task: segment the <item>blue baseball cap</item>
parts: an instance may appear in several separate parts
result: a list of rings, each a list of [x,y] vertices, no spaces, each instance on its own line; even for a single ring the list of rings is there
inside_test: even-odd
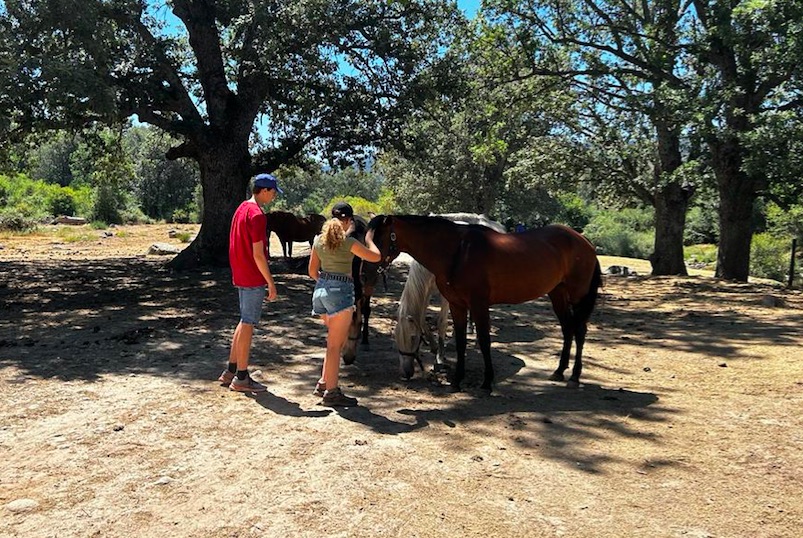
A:
[[[263,173],[255,176],[254,181],[254,186],[264,188],[274,189],[283,195],[282,189],[278,185],[277,179],[271,174]]]

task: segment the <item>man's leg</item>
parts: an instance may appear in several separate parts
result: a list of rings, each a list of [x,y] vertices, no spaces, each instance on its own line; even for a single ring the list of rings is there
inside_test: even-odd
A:
[[[229,363],[235,363],[238,372],[247,371],[249,360],[249,356],[253,333],[253,325],[240,321],[237,326],[234,333],[230,355],[229,359]]]

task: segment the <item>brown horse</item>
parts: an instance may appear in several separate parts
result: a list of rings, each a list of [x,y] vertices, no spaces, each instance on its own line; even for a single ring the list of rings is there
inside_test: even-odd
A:
[[[458,392],[465,373],[466,330],[469,310],[475,324],[477,336],[484,360],[484,381],[481,388],[491,391],[494,375],[490,352],[490,322],[489,307],[494,304],[518,304],[548,294],[562,329],[563,345],[559,365],[549,379],[562,381],[569,362],[572,339],[576,342],[575,363],[567,386],[578,387],[582,368],[582,352],[589,320],[601,285],[601,273],[594,246],[580,234],[565,226],[553,225],[514,234],[502,234],[482,226],[457,224],[444,218],[407,215],[389,216],[379,215],[369,223],[369,230],[374,230],[374,241],[382,254],[382,263],[385,267],[402,251],[406,252],[435,275],[437,287],[450,304],[457,350],[457,362],[451,389]]]
[[[308,242],[311,248],[315,236],[321,231],[322,227],[326,220],[324,216],[316,214],[310,214],[305,217],[299,217],[291,213],[282,211],[275,211],[267,213],[267,224],[266,228],[269,243],[271,232],[275,232],[279,238],[282,248],[284,258],[292,257],[292,242]]]
[[[355,255],[352,264],[352,275],[355,293],[355,309],[353,313],[348,338],[341,351],[341,355],[345,364],[351,364],[356,360],[357,352],[357,343],[359,342],[365,347],[369,346],[368,331],[368,324],[371,311],[370,303],[378,275],[379,264],[367,262]],[[367,223],[361,216],[354,216],[355,230],[349,235],[364,243],[364,238],[367,231]]]

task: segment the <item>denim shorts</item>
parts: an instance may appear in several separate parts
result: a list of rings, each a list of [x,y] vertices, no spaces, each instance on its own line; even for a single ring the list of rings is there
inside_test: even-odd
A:
[[[355,295],[353,282],[349,281],[329,279],[324,277],[320,277],[317,282],[313,293],[312,304],[312,315],[333,315],[341,312],[345,310],[354,308]]]
[[[256,325],[259,323],[262,311],[262,304],[266,295],[266,286],[258,286],[256,287],[238,287],[240,314],[240,322],[252,325]]]

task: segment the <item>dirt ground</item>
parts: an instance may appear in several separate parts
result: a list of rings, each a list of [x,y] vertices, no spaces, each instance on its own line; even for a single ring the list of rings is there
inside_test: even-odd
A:
[[[168,226],[139,226],[105,230],[50,228],[40,234],[0,238],[0,537],[529,537],[799,537],[803,524],[803,296],[766,283],[734,284],[699,275],[686,278],[644,276],[608,277],[588,334],[583,386],[577,391],[546,379],[556,364],[561,332],[546,300],[493,308],[493,357],[498,379],[491,397],[481,393],[482,360],[470,340],[465,391],[455,395],[428,374],[400,381],[391,332],[407,266],[393,265],[386,290],[379,286],[371,322],[371,345],[341,372],[344,391],[359,398],[359,407],[337,410],[321,407],[311,394],[321,366],[325,330],[308,314],[312,284],[302,268],[280,261],[278,243],[271,245],[280,300],[268,305],[253,344],[252,367],[271,389],[260,397],[233,393],[215,381],[225,362],[238,308],[226,269],[174,274],[162,267],[167,257],[145,255],[151,242],[183,243],[167,237]],[[296,243],[296,257],[308,251]],[[603,267],[622,260],[601,259]]]

